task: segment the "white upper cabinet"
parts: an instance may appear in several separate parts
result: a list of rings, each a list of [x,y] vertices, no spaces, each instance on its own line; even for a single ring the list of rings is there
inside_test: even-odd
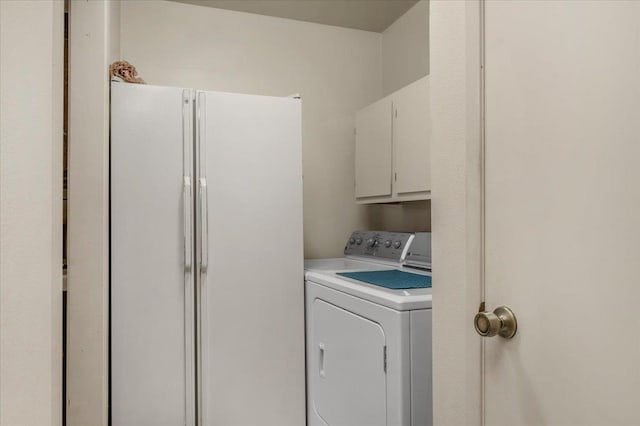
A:
[[[356,116],[356,189],[355,193],[356,201],[362,204],[422,200],[429,199],[431,186],[430,177],[430,155],[429,84],[428,75],[358,112]]]
[[[400,196],[430,191],[430,151],[429,136],[430,132],[428,79],[424,78],[415,83],[395,93],[393,103],[394,110],[393,133],[393,142],[395,165],[395,193]]]
[[[356,198],[379,197],[383,196],[387,197],[391,196],[392,190],[392,105],[390,100],[385,98],[363,109],[356,114],[355,176],[356,181],[355,190]]]

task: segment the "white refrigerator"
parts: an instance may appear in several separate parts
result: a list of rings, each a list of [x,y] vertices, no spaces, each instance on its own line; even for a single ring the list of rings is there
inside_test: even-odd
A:
[[[305,366],[302,211],[301,99],[212,92],[111,82],[110,211],[110,349],[110,410],[112,426],[299,426],[305,424]]]

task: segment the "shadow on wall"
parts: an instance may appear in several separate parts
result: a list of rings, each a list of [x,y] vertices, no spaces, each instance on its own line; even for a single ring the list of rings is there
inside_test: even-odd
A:
[[[387,231],[404,232],[431,231],[430,200],[420,201],[392,204],[376,204],[367,206],[367,215],[368,229],[374,230]]]

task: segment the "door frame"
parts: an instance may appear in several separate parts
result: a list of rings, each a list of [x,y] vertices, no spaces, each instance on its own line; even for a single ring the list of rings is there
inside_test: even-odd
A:
[[[482,125],[483,101],[484,97],[482,60],[484,43],[481,22],[484,0],[431,0],[430,5],[430,50],[432,149],[432,196],[431,209],[433,236],[434,277],[433,340],[434,425],[483,425],[482,339],[474,332],[473,319],[484,294],[484,259],[483,255],[484,227],[484,131]]]
[[[69,104],[68,127],[68,216],[67,239],[68,243],[67,310],[67,340],[66,355],[67,371],[66,420],[68,426],[108,426],[109,378],[109,94],[109,64],[120,57],[120,0],[71,1],[69,5],[69,61],[68,100]]]
[[[474,332],[472,321],[483,294],[483,213],[483,138],[481,128],[481,55],[480,16],[482,0],[430,0],[430,55],[432,146],[432,201],[433,255],[437,266],[434,270],[435,281],[444,284],[434,286],[433,334],[434,344],[434,424],[482,425],[482,341]],[[70,21],[70,55],[83,60],[69,65],[70,107],[75,103],[77,114],[70,108],[69,206],[69,241],[68,316],[69,338],[67,349],[71,367],[68,371],[67,420],[69,425],[107,425],[108,379],[108,325],[105,321],[108,304],[108,224],[104,217],[105,207],[92,205],[93,198],[104,200],[108,195],[108,174],[95,172],[108,165],[108,79],[105,73],[110,62],[119,57],[119,0],[110,0],[103,2],[71,2]],[[82,112],[96,110],[104,112],[83,123]],[[88,37],[81,37],[80,21],[97,32],[88,31]],[[84,228],[74,226],[75,221],[83,221]],[[83,44],[74,44],[77,39],[85,39]],[[96,92],[96,97],[86,95]]]

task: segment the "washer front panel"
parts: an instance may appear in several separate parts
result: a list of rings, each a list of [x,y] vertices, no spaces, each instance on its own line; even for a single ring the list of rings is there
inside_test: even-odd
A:
[[[386,346],[384,330],[379,324],[317,298],[313,302],[312,315],[314,319],[309,348],[316,361],[307,366],[309,374],[316,376],[317,387],[314,400],[316,411],[328,425],[343,426],[359,425],[376,426],[386,426]]]
[[[316,329],[315,304],[321,302],[338,307],[343,311],[377,324],[383,331],[387,349],[386,394],[387,417],[385,425],[404,426],[411,426],[411,377],[410,328],[410,312],[402,312],[391,309],[312,282],[306,281],[307,334],[307,352],[308,426],[326,426],[327,422],[322,419],[320,410],[324,409],[321,401],[319,407],[317,402],[320,376],[318,368],[320,352],[318,346],[318,338]],[[325,357],[330,348],[325,347]]]

